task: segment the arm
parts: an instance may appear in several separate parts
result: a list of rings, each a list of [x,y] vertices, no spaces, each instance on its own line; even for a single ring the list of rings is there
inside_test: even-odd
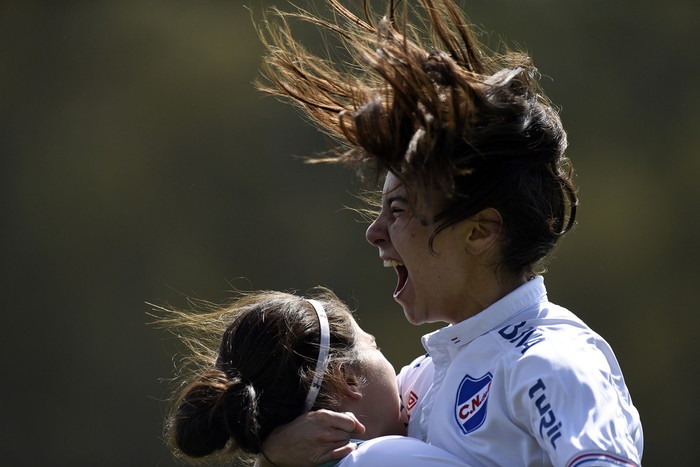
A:
[[[465,460],[459,458],[442,449],[413,438],[400,436],[384,436],[364,442],[354,451],[341,461],[338,467],[380,466],[385,467],[467,467],[471,465]]]
[[[641,454],[641,429],[637,412],[632,404],[620,372],[615,370],[616,362],[606,359],[605,354],[595,347],[583,345],[566,349],[566,342],[548,343],[544,342],[530,349],[515,367],[513,381],[519,382],[513,391],[518,405],[526,409],[521,420],[524,426],[529,426],[531,434],[548,454],[554,465],[573,465],[610,466],[615,465],[634,466],[639,465]]]
[[[352,413],[340,413],[327,410],[319,410],[306,413],[289,423],[276,428],[264,442],[262,448],[264,455],[257,456],[256,467],[304,467],[318,465],[328,461],[343,458],[355,449],[355,444],[350,442],[352,436],[364,433],[365,428],[355,417]]]

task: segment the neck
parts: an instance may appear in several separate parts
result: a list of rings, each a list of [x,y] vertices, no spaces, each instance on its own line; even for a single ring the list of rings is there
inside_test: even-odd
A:
[[[475,274],[469,284],[465,288],[469,295],[466,306],[462,307],[459,312],[454,314],[448,322],[454,324],[461,322],[479,313],[527,282],[527,275],[519,275],[499,273],[497,268],[489,268],[489,271],[483,271],[483,274]]]

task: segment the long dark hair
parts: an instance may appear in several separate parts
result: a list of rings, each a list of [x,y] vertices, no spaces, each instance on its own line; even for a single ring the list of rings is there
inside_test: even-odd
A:
[[[300,107],[321,129],[336,139],[342,148],[317,160],[343,163],[379,175],[388,171],[396,175],[413,195],[437,204],[441,210],[435,217],[436,233],[489,207],[497,209],[502,216],[504,241],[501,263],[517,274],[530,273],[575,223],[578,202],[571,163],[564,153],[568,142],[558,114],[539,86],[537,70],[527,54],[509,51],[494,54],[481,45],[459,7],[452,0],[417,0],[426,33],[408,22],[407,6],[400,12],[393,0],[388,2],[386,13],[380,17],[372,12],[365,0],[363,18],[353,13],[336,0],[327,1],[336,14],[331,21],[303,10],[287,13],[278,11],[264,22],[259,34],[268,50],[262,68],[269,82],[259,85],[262,90],[283,97]],[[338,35],[352,58],[344,64],[311,54],[293,36],[290,26],[291,18],[309,22]]]
[[[273,429],[291,421],[305,411],[304,403],[314,374],[319,351],[320,328],[317,316],[311,304],[304,298],[288,293],[268,291],[247,294],[226,307],[203,313],[184,312],[161,309],[166,314],[158,323],[182,339],[189,350],[183,364],[185,371],[173,398],[172,410],[166,421],[166,435],[173,451],[186,457],[197,458],[217,454],[225,456],[260,453],[263,442]],[[317,298],[323,304],[328,317],[330,333],[330,361],[314,408],[334,409],[338,407],[338,396],[342,377],[339,368],[343,365],[358,365],[360,361],[356,349],[356,337],[350,310],[331,292],[325,289]]]

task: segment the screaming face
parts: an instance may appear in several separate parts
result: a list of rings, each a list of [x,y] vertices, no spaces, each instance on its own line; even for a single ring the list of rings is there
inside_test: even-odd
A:
[[[437,211],[409,194],[406,188],[395,175],[388,173],[383,189],[381,211],[366,232],[367,240],[379,249],[379,255],[385,267],[395,268],[398,280],[393,295],[395,300],[402,305],[407,319],[412,323],[417,324],[440,321],[452,323],[461,321],[468,296],[466,292],[469,275],[469,256],[465,248],[465,239],[468,235],[468,221],[463,221],[442,230],[434,239],[432,250],[429,245],[436,226],[433,220]]]

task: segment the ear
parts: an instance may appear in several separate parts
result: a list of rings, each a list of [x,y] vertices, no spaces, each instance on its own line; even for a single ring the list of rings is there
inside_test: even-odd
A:
[[[342,390],[345,396],[352,399],[360,400],[363,398],[362,385],[362,379],[358,369],[351,365],[342,365],[339,369],[343,381]]]
[[[473,255],[478,256],[490,250],[499,239],[503,225],[502,217],[499,211],[493,208],[486,208],[470,218],[470,227],[467,233],[466,244],[466,249]]]

